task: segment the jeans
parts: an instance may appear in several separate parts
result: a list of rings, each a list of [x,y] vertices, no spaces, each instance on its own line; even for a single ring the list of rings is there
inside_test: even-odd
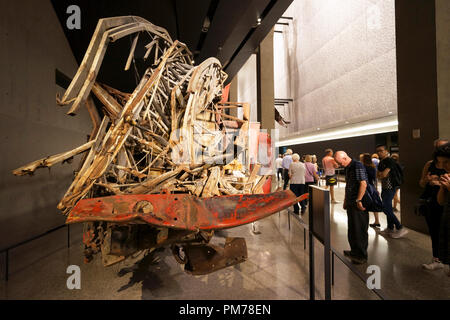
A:
[[[439,255],[438,257],[443,264],[450,265],[450,207],[447,201],[447,205],[444,208],[443,214],[442,214],[440,230],[439,237]]]
[[[425,217],[429,231],[432,243],[432,247],[433,257],[438,258],[439,256],[439,238],[440,228],[443,211],[443,207],[439,205],[436,201],[432,201],[429,205],[429,212]]]
[[[277,171],[277,177],[278,181],[282,180],[283,176],[283,168],[278,168]]]
[[[289,179],[290,181],[289,174],[289,170],[284,168],[283,169],[283,177],[284,181],[283,190],[286,190],[289,184]]]
[[[306,193],[305,190],[305,185],[303,184],[291,184],[290,186],[290,190],[298,197]],[[303,213],[306,209],[306,204],[304,200],[300,202],[300,205],[302,209],[302,211]],[[299,207],[298,203],[295,203],[294,206],[294,213],[299,213]]]
[[[383,212],[386,214],[388,227],[389,229],[393,230],[395,225],[397,230],[399,230],[403,227],[393,212],[392,201],[395,195],[396,191],[395,189],[383,189],[381,195],[383,207]]]
[[[367,251],[368,245],[368,238],[369,216],[368,211],[363,211],[359,210],[355,204],[347,205],[348,229],[348,241],[351,249],[351,253],[356,256],[362,258],[367,259],[368,257]]]

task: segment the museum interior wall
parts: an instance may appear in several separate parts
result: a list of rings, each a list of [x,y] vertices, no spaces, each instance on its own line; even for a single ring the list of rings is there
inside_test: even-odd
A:
[[[250,103],[251,112],[250,113],[250,121],[255,122],[257,121],[257,71],[256,54],[252,54],[239,71],[233,80],[233,81],[237,83],[237,96],[238,102],[245,102]]]
[[[9,236],[0,237],[0,248],[25,240],[64,223],[65,217],[55,208],[73,179],[73,172],[77,167],[80,155],[71,164],[57,164],[49,170],[37,170],[34,177],[27,176],[19,177],[13,175],[11,171],[34,160],[69,150],[86,142],[87,136],[91,130],[91,121],[85,107],[74,117],[66,116],[67,108],[56,105],[56,93],[62,94],[64,90],[55,84],[55,68],[70,77],[75,75],[77,65],[57,17],[49,1],[43,1],[22,0],[8,2],[8,6],[2,6],[0,13],[0,57],[2,63],[2,71],[0,77],[0,125],[5,133],[0,138],[0,148],[2,152],[0,159],[0,234]]]
[[[274,93],[274,65],[273,28],[260,43],[258,47],[257,54],[257,100],[258,120],[260,123],[262,129],[267,130],[271,130],[275,129],[275,113],[273,108],[275,100]]]
[[[282,32],[274,33],[275,89],[275,98],[289,98],[294,101],[287,106],[279,108],[280,113],[292,123],[285,128],[276,124],[280,131],[280,137],[283,137],[307,133],[315,130],[342,126],[347,122],[355,123],[397,114],[395,30],[395,21],[394,0],[365,1],[357,0],[328,0],[318,1],[296,0],[282,16],[294,18],[284,25],[277,25],[275,29]]]
[[[276,122],[274,127],[279,130],[279,136],[281,140],[303,135],[310,135],[364,123],[397,120],[397,99],[394,0],[384,1],[362,1],[356,0],[334,1],[327,0],[319,1],[295,0],[276,25],[273,37],[274,75],[274,99],[293,99],[284,105],[276,104],[276,108],[289,123],[285,128]],[[253,54],[237,75],[239,101],[250,101],[252,106],[256,103],[257,95],[256,81],[257,65]],[[350,149],[356,154],[364,152],[373,152],[375,145],[371,143],[365,146],[358,143],[361,139],[357,138],[345,138],[327,142],[309,143],[305,150],[319,150],[318,155],[322,154],[324,145],[334,146],[338,149],[342,149],[337,142],[346,141],[357,146]],[[371,135],[364,140],[373,141],[375,136]],[[295,146],[301,151],[303,146]]]

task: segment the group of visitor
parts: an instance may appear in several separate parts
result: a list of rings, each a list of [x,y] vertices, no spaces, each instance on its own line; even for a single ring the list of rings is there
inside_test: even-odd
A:
[[[280,176],[282,176],[283,184],[283,188],[285,191],[289,185],[289,188],[297,197],[307,193],[308,187],[310,185],[318,183],[319,179],[318,170],[317,159],[315,155],[304,155],[301,159],[299,154],[295,153],[289,148],[284,155],[280,155],[276,161],[277,169],[277,175],[278,181],[281,181]],[[300,201],[300,207],[297,202],[294,206],[294,213],[298,215],[306,211],[307,201],[308,200]]]

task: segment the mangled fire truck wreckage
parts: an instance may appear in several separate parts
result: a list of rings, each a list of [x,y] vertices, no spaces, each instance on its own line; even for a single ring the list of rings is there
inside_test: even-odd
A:
[[[100,19],[81,65],[62,98],[57,98],[58,105],[71,105],[68,114],[75,115],[79,107],[87,107],[93,122],[93,129],[88,142],[70,151],[40,159],[13,171],[15,175],[32,174],[37,168],[48,167],[84,153],[73,182],[57,206],[67,217],[66,224],[84,223],[83,238],[86,263],[91,261],[95,253],[100,252],[104,266],[112,265],[140,252],[148,253],[158,247],[169,245],[176,260],[185,266],[185,271],[192,274],[204,274],[245,261],[248,255],[244,238],[227,238],[224,246],[209,244],[214,231],[250,223],[279,211],[301,200],[290,191],[270,192],[270,177],[259,174],[261,165],[257,163],[249,165],[249,140],[271,142],[267,139],[262,139],[258,129],[251,135],[249,104],[225,102],[222,96],[226,76],[218,59],[210,58],[195,67],[189,49],[180,41],[173,41],[166,30],[136,16],[126,16]],[[135,58],[135,50],[138,45],[145,45],[146,53],[143,58],[148,66],[133,93],[129,94],[97,82],[96,78],[109,44],[128,36],[134,37],[124,71],[129,69]],[[101,119],[92,99],[92,93],[101,102],[103,114]],[[226,109],[241,108],[241,117],[231,116]]]

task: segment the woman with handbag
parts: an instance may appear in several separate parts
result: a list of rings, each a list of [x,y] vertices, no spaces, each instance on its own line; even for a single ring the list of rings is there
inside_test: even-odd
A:
[[[305,186],[305,192],[308,193],[309,191],[309,185],[314,185],[318,183],[319,177],[317,173],[314,165],[312,162],[312,156],[310,155],[306,155],[305,158]],[[306,198],[305,202],[306,206],[308,204],[308,200]]]
[[[433,257],[431,263],[425,264],[422,265],[425,270],[434,270],[441,269],[444,267],[439,258],[439,235],[443,210],[443,208],[437,201],[437,195],[440,188],[439,177],[447,172],[443,169],[437,168],[436,163],[437,159],[433,159],[426,163],[423,169],[421,178],[419,183],[421,187],[425,189],[421,196],[420,195],[421,208],[419,213],[425,217],[432,243],[432,251]],[[449,141],[439,139],[434,142],[435,150],[442,145],[443,145]]]

